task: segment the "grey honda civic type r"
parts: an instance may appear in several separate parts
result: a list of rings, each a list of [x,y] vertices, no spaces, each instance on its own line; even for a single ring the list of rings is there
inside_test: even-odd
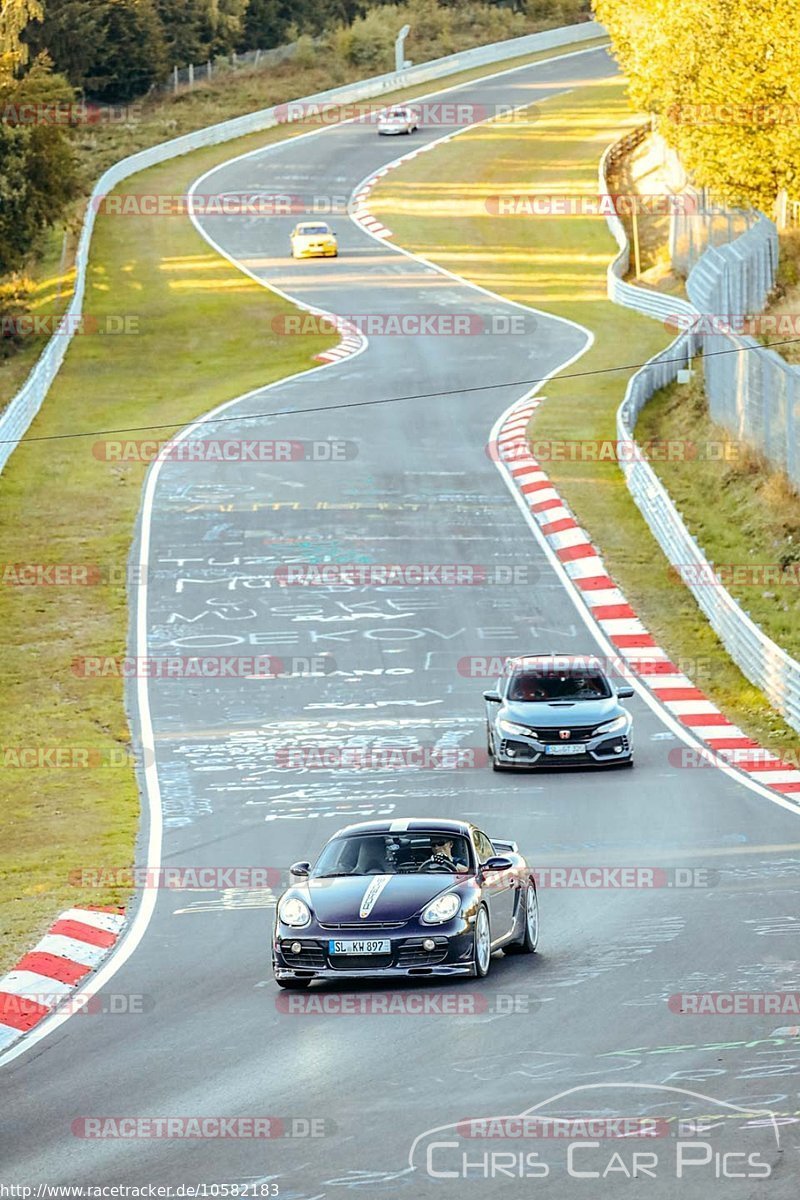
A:
[[[633,765],[632,717],[621,701],[634,695],[632,687],[615,685],[595,656],[547,654],[515,657],[506,661],[504,674],[496,689],[485,692],[488,751],[494,771],[543,767]]]

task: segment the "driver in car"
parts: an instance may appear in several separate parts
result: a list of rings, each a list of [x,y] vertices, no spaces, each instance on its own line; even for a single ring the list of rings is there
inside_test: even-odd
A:
[[[454,859],[452,854],[453,842],[449,839],[432,842],[432,854],[421,866],[421,870],[441,868],[464,874],[468,869],[466,864]]]

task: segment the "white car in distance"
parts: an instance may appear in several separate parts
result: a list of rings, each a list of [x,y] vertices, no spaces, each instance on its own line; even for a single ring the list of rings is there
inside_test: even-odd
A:
[[[383,135],[410,134],[418,129],[419,115],[414,109],[405,107],[394,107],[387,110],[380,115],[378,123],[378,134]]]

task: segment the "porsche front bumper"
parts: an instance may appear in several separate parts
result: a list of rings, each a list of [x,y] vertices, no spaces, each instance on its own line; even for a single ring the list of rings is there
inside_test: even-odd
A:
[[[401,931],[363,929],[360,936],[387,938],[391,949],[386,955],[331,955],[328,943],[335,939],[349,940],[357,937],[359,930],[328,929],[314,924],[308,930],[294,931],[280,924],[274,937],[272,951],[274,972],[277,979],[296,979],[413,978],[425,976],[470,976],[473,972],[473,921],[460,917],[442,926],[425,927],[412,921]],[[425,950],[422,943],[429,940],[434,942],[434,949]]]

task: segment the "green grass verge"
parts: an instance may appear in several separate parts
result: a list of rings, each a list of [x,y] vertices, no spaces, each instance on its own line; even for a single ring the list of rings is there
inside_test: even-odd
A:
[[[5,641],[5,684],[0,690],[4,792],[0,810],[0,972],[7,969],[61,909],[80,903],[115,904],[127,900],[125,888],[79,889],[69,879],[83,867],[129,867],[140,811],[120,681],[79,679],[71,670],[72,659],[88,654],[123,655],[128,617],[125,569],[146,466],[101,462],[92,454],[92,438],[38,443],[27,440],[16,450],[0,479],[0,564],[98,564],[115,583],[88,587],[0,587],[0,619]],[[174,423],[176,428],[228,398],[314,365],[312,356],[336,340],[327,337],[287,339],[272,334],[272,317],[295,310],[214,254],[188,221],[172,218],[100,217],[96,225],[84,311],[100,319],[124,315],[136,318],[139,334],[76,337],[30,435],[49,436],[81,430]],[[180,194],[204,171],[234,155],[301,133],[302,128],[284,126],[145,171],[122,185],[125,192]],[[35,311],[59,312],[69,292],[69,276],[59,284],[62,240],[54,232],[40,263],[33,270]],[[32,753],[51,749],[90,755],[89,766],[26,768],[16,765]],[[38,347],[30,346],[0,367],[0,394],[9,397],[28,372]],[[491,73],[486,67],[410,90],[412,96]],[[504,64],[502,68],[557,55],[551,51]],[[215,111],[209,121],[229,114]]]
[[[129,123],[92,126],[77,131],[76,148],[86,181],[95,181],[113,162],[156,144],[230,118],[334,87],[362,77],[361,71],[332,63],[298,66],[287,63],[267,72],[253,69],[226,74],[216,81],[199,83],[194,90],[135,106]],[[69,300],[74,277],[72,269],[85,200],[71,207],[63,223],[45,234],[40,246],[21,275],[30,283],[30,312],[38,314],[61,314]],[[465,71],[377,97],[363,104],[381,104],[414,98],[476,79],[491,73],[541,61],[577,49],[588,49],[607,44],[607,38],[597,38],[583,43],[522,56],[501,63]],[[16,394],[44,348],[48,337],[31,335],[17,351],[0,362],[0,409]],[[257,146],[301,133],[315,126],[298,123],[282,127],[228,145]],[[67,258],[62,260],[65,231],[67,238]]]
[[[371,195],[370,210],[393,230],[396,242],[499,294],[582,323],[596,334],[594,346],[575,364],[543,389],[547,399],[535,415],[529,431],[540,457],[543,442],[558,445],[615,440],[615,414],[632,369],[669,343],[670,335],[659,323],[611,304],[606,297],[605,270],[616,248],[602,218],[493,216],[486,211],[486,196],[502,193],[596,193],[598,158],[607,144],[638,121],[627,107],[621,82],[582,83],[577,66],[575,91],[543,103],[531,125],[494,123],[467,132],[387,175]],[[550,461],[542,463],[603,554],[610,570],[656,638],[730,717],[757,738],[777,750],[796,745],[797,737],[730,661],[687,588],[674,580],[666,560],[632,500],[615,462]]]
[[[137,787],[126,749],[129,741],[121,681],[80,679],[71,669],[72,660],[85,654],[123,655],[127,623],[125,568],[146,465],[100,461],[94,454],[92,437],[50,442],[23,441],[0,478],[0,536],[2,563],[98,564],[109,583],[97,586],[0,588],[0,621],[4,632],[5,684],[0,693],[0,723],[3,729],[4,791],[0,817],[0,971],[60,909],[76,903],[116,903],[125,899],[124,889],[84,890],[70,884],[70,874],[84,866],[130,866],[139,810]],[[232,396],[314,365],[312,356],[337,340],[328,336],[289,339],[272,333],[271,318],[295,309],[241,274],[212,251],[187,220],[101,218],[96,230],[85,309],[99,318],[124,314],[137,318],[138,334],[77,337],[30,435],[36,436],[131,426],[181,424]],[[135,190],[161,192],[186,187],[202,170],[232,153],[218,149],[137,175]],[[52,748],[90,755],[90,766],[23,769],[17,751]]]
[[[772,639],[797,658],[800,654],[800,499],[783,473],[776,471],[726,431],[710,421],[700,373],[690,386],[672,385],[657,393],[644,409],[637,429],[642,439],[659,438],[713,448],[714,457],[659,463],[658,472],[709,561],[715,563],[729,590],[750,615]]]

